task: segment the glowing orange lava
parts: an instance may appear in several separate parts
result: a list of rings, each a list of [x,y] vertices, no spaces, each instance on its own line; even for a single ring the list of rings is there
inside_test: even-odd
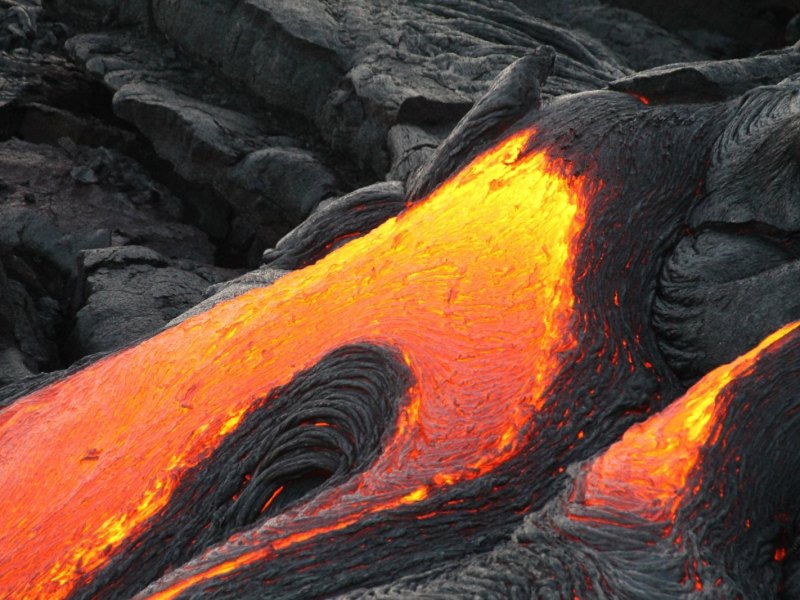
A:
[[[545,391],[576,341],[572,326],[575,246],[586,216],[585,181],[564,175],[561,166],[543,153],[521,154],[533,132],[524,130],[479,157],[421,203],[309,267],[286,275],[270,287],[254,290],[22,399],[0,415],[0,589],[17,597],[64,598],[82,574],[90,574],[108,563],[121,541],[138,533],[168,502],[183,473],[207,457],[258,401],[336,348],[356,342],[368,342],[400,350],[416,380],[400,413],[397,429],[375,465],[343,487],[319,496],[304,513],[307,518],[328,514],[336,517],[320,527],[293,528],[284,514],[266,522],[286,532],[272,541],[273,551],[323,533],[347,527],[363,515],[421,501],[432,489],[481,476],[514,455],[528,438],[531,414],[541,407]],[[254,553],[211,567],[195,580],[220,574],[261,556]],[[192,584],[187,580],[157,596],[170,598]]]
[[[705,376],[683,396],[657,415],[628,429],[621,439],[589,465],[581,497],[575,497],[576,501],[590,507],[605,507],[637,514],[653,521],[673,520],[679,504],[686,493],[687,480],[692,469],[696,466],[699,454],[703,447],[715,440],[709,440],[714,424],[723,417],[726,406],[724,400],[725,388],[730,382],[746,373],[766,349],[783,339],[799,326],[799,321],[783,327],[769,336],[756,347],[729,364],[717,368]]]

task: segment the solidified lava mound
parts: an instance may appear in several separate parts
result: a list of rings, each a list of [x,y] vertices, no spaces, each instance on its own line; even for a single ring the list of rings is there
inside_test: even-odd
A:
[[[642,14],[593,2],[356,1],[59,1],[7,0],[0,10],[0,406],[0,594],[9,598],[739,598],[800,597],[796,420],[800,345],[800,244],[800,57],[790,5],[758,13],[760,28],[748,38],[733,15],[714,29],[703,10],[692,20],[643,7]]]

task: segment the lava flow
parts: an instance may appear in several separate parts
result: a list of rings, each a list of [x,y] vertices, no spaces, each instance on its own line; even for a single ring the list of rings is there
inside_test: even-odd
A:
[[[530,569],[545,580],[550,572],[562,595],[579,598],[752,598],[797,597],[800,583],[793,575],[797,568],[797,532],[794,515],[798,512],[798,460],[781,453],[782,444],[795,439],[800,426],[796,391],[800,375],[800,321],[779,329],[746,354],[710,372],[685,394],[661,412],[632,427],[601,455],[571,469],[575,480],[541,512],[531,514],[515,538],[532,557],[548,555],[547,560],[534,559]]]
[[[526,130],[510,136],[478,158],[424,200],[362,238],[353,240],[310,267],[288,274],[270,287],[254,290],[21,399],[0,414],[0,587],[12,597],[63,598],[78,592],[165,508],[185,475],[209,457],[273,392],[341,346],[365,343],[398,351],[414,379],[376,462],[341,486],[324,491],[303,508],[303,520],[293,525],[290,512],[266,521],[274,537],[262,549],[227,559],[160,587],[155,597],[173,597],[200,581],[316,536],[347,527],[366,515],[420,502],[434,491],[480,477],[516,455],[534,433],[529,424],[576,341],[573,286],[575,246],[585,221],[590,185],[543,152],[523,152],[534,132]],[[263,499],[266,508],[280,492]]]
[[[800,324],[799,320],[776,331],[756,347],[725,366],[714,369],[666,409],[630,428],[621,439],[593,458],[568,467],[569,483],[541,509],[529,512],[510,538],[490,551],[469,556],[422,576],[412,576],[348,595],[352,599],[381,598],[393,600],[409,597],[486,597],[659,600],[688,599],[763,600],[800,598],[800,549],[797,516],[800,512],[800,457],[789,449],[800,431]]]
[[[731,363],[717,368],[702,379],[686,394],[661,412],[642,423],[633,425],[622,438],[591,464],[582,483],[581,504],[590,508],[631,512],[655,522],[676,520],[676,512],[687,494],[693,491],[686,488],[690,473],[697,465],[703,448],[716,442],[721,431],[717,425],[724,419],[730,400],[725,394],[726,387],[749,371],[765,349],[774,347],[796,329],[800,323],[795,322],[782,328],[769,336],[757,346]]]

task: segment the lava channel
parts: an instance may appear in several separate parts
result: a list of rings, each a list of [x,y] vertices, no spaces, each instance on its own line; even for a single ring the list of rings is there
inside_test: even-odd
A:
[[[480,156],[422,202],[301,271],[288,274],[272,286],[247,293],[21,399],[0,415],[0,588],[13,597],[63,598],[77,593],[165,508],[185,474],[205,460],[266,397],[338,348],[355,343],[396,349],[413,377],[383,452],[371,466],[342,485],[322,492],[296,514],[288,511],[246,535],[256,549],[217,560],[211,555],[149,591],[157,598],[175,597],[201,581],[265,558],[292,545],[347,527],[368,515],[419,503],[435,491],[483,476],[519,453],[534,434],[531,417],[542,408],[546,392],[576,344],[573,285],[577,239],[586,219],[588,181],[566,174],[566,167],[543,152],[523,152],[534,132],[523,129]],[[234,548],[242,541],[233,536],[227,543]]]

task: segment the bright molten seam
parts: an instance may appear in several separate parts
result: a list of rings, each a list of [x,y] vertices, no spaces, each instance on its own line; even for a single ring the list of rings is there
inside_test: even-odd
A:
[[[683,396],[661,412],[644,422],[633,426],[623,435],[622,439],[591,463],[586,474],[582,501],[586,506],[629,511],[654,521],[674,520],[675,512],[687,492],[688,475],[696,465],[700,452],[705,445],[714,441],[709,439],[715,422],[723,417],[726,407],[723,396],[727,385],[750,370],[763,351],[782,339],[799,326],[799,321],[783,327],[769,336],[752,350],[726,365],[719,367],[705,376]]]
[[[89,576],[110,561],[121,541],[137,534],[168,502],[183,473],[207,457],[258,401],[336,348],[360,341],[396,348],[404,355],[416,381],[400,414],[397,429],[375,465],[347,485],[320,495],[304,513],[311,524],[293,524],[285,513],[267,523],[284,531],[273,541],[272,550],[354,523],[360,516],[423,500],[434,487],[448,486],[488,472],[518,452],[530,431],[525,429],[567,353],[577,345],[572,326],[574,254],[585,217],[584,180],[568,177],[543,153],[521,154],[533,132],[518,132],[478,158],[421,203],[307,268],[287,275],[270,287],[254,290],[18,401],[0,415],[0,587],[10,595],[53,599],[67,597],[81,576]],[[233,569],[233,564],[219,564],[195,580]],[[192,583],[186,582],[163,592],[169,598]],[[334,515],[315,529],[314,515]]]

